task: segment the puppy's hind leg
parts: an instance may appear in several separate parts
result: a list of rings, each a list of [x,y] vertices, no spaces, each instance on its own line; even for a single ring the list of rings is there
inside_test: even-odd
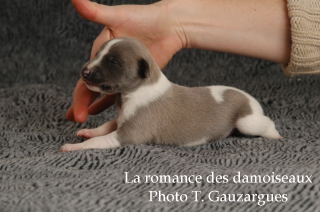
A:
[[[117,125],[116,120],[112,120],[108,122],[107,122],[100,126],[96,128],[90,129],[82,129],[77,132],[76,135],[80,137],[89,138],[106,135],[106,134],[110,133],[115,130],[117,129]]]
[[[120,141],[118,140],[117,131],[113,131],[113,132],[107,135],[95,137],[87,140],[81,143],[71,144],[64,144],[60,149],[60,151],[65,152],[80,150],[91,149],[106,149],[120,147],[121,145]]]
[[[275,125],[273,121],[268,117],[263,115],[264,114],[251,114],[237,120],[236,124],[236,128],[242,133],[244,134],[256,136],[260,136],[272,139],[281,139],[282,137],[278,132],[275,127]]]

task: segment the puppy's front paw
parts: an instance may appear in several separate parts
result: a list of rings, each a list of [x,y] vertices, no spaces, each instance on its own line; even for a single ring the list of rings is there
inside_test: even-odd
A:
[[[62,152],[68,152],[78,150],[80,149],[75,147],[78,147],[74,144],[63,144],[65,145],[61,146],[59,151]]]
[[[79,137],[81,137],[89,139],[90,138],[94,137],[94,136],[90,129],[82,129],[80,130],[75,134]]]

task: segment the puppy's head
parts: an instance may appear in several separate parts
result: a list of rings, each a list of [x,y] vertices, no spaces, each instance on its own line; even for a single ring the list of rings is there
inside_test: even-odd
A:
[[[95,57],[89,62],[85,64],[81,72],[81,77],[86,83],[89,89],[97,92],[106,93],[116,93],[129,92],[140,86],[147,81],[151,74],[153,63],[152,59],[146,48],[141,43],[136,40],[128,38],[122,38],[118,39],[114,39],[109,41],[103,45]]]

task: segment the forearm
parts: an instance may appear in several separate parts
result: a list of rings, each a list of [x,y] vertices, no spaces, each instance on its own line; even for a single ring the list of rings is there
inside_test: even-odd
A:
[[[169,7],[180,28],[184,37],[185,47],[200,48],[228,52],[251,56],[271,60],[276,62],[287,63],[290,55],[290,27],[287,13],[286,0],[198,0],[175,0],[169,2]]]

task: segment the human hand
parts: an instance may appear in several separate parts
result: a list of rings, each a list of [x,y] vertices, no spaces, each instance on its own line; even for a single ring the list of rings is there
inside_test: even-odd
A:
[[[153,56],[160,67],[164,67],[176,52],[186,46],[187,41],[183,31],[179,24],[175,19],[170,12],[169,4],[170,0],[162,1],[148,5],[127,5],[109,6],[103,5],[87,0],[72,0],[73,5],[81,15],[91,21],[105,25],[105,27],[95,40],[92,47],[90,59],[93,58],[103,43],[111,39],[119,37],[133,37],[144,43],[150,51]],[[66,116],[68,120],[79,122],[85,122],[89,114],[97,114],[114,103],[115,95],[108,95],[96,100],[97,94],[89,90],[80,78],[74,90],[72,105],[68,110]]]

